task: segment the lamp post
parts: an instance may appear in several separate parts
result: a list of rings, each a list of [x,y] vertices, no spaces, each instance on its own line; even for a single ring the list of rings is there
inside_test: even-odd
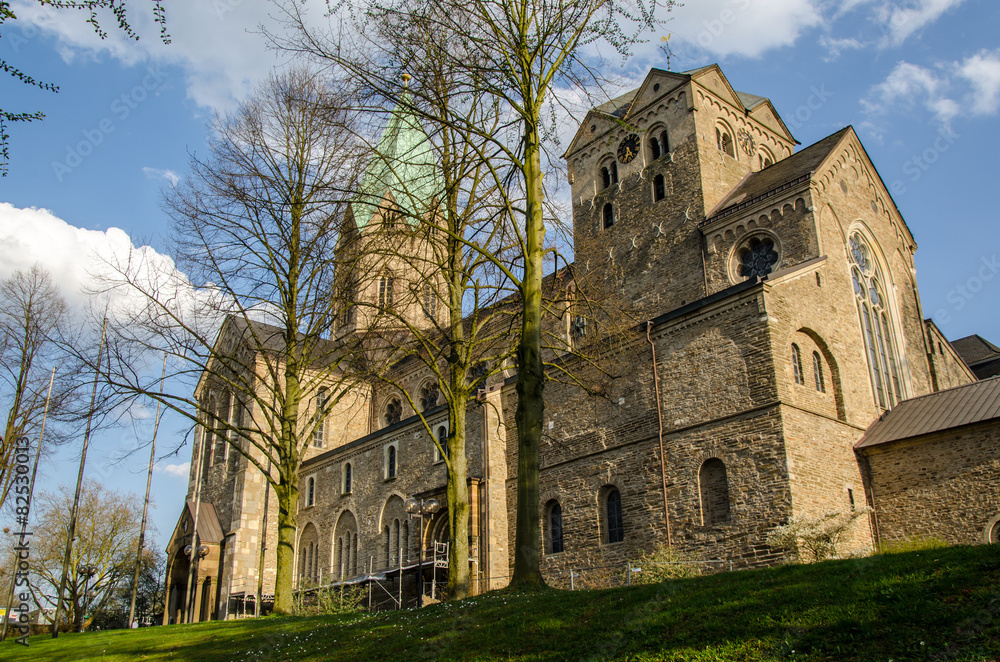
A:
[[[422,607],[423,589],[423,521],[424,515],[432,515],[439,510],[440,506],[435,499],[419,500],[411,497],[405,501],[404,506],[406,512],[412,516],[417,515],[419,521],[418,528],[418,588],[417,605],[418,609]]]

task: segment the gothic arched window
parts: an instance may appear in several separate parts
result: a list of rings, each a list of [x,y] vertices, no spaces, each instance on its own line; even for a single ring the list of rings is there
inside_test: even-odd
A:
[[[804,385],[804,375],[801,360],[801,355],[799,347],[793,343],[791,347],[791,356],[794,379],[795,384]]]
[[[397,473],[397,450],[395,445],[389,445],[386,450],[386,479],[390,479],[396,477]]]
[[[606,495],[605,500],[605,512],[606,516],[605,521],[607,533],[607,543],[613,543],[624,541],[624,529],[621,496],[618,488],[611,488]]]
[[[563,524],[561,507],[557,500],[551,500],[546,508],[547,514],[545,522],[547,537],[547,552],[551,554],[556,554],[564,551],[563,536]]]
[[[855,232],[850,236],[849,245],[852,279],[859,315],[860,325],[870,371],[874,399],[880,408],[889,409],[903,398],[898,359],[883,276],[866,241],[859,233]]]
[[[735,151],[733,138],[728,129],[721,126],[717,126],[716,130],[717,146],[719,150],[735,159]]]
[[[315,502],[315,477],[310,477],[307,482],[306,506],[313,506]]]
[[[448,454],[448,442],[447,444],[448,431],[447,427],[442,425],[437,430],[437,438],[438,444],[435,448],[435,462],[439,461],[443,461]]]
[[[816,390],[825,393],[825,384],[822,367],[822,360],[819,353],[814,351],[813,356],[814,378]]]
[[[352,482],[353,478],[352,473],[352,466],[350,462],[346,462],[343,471],[342,494],[348,494],[352,492]]]
[[[420,397],[421,411],[426,412],[433,408],[437,405],[439,398],[439,385],[435,382],[429,382],[421,387]]]
[[[313,446],[319,448],[323,447],[324,443],[325,422],[327,401],[328,396],[326,388],[321,388],[318,393],[315,400],[315,414],[316,420],[313,435]]]
[[[386,404],[384,412],[384,420],[386,425],[389,426],[400,422],[402,411],[402,403],[398,398],[394,398]]]
[[[378,301],[378,308],[383,311],[392,307],[393,301],[393,292],[394,280],[391,274],[386,273],[379,278]]]

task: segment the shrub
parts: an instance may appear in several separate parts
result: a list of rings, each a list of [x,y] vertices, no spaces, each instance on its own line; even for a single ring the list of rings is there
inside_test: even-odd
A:
[[[686,556],[672,547],[665,545],[660,545],[640,556],[638,560],[632,563],[633,568],[639,568],[638,572],[633,571],[631,578],[631,584],[653,584],[673,579],[697,576],[701,574],[699,566]]]
[[[870,508],[865,507],[845,513],[841,511],[829,511],[818,517],[807,517],[791,518],[788,524],[776,527],[767,536],[767,543],[773,547],[783,548],[798,554],[800,560],[805,562],[818,561],[838,557],[837,547],[844,536],[858,519],[871,512]]]
[[[328,615],[355,613],[362,611],[366,592],[364,586],[342,586],[332,587],[318,587],[314,589],[306,589],[300,591],[295,595],[293,613],[297,616]]]

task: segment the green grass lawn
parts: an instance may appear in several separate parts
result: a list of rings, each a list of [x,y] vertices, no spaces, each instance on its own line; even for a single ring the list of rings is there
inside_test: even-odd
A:
[[[1000,661],[1000,545],[938,549],[845,561],[738,572],[648,586],[577,592],[550,590],[527,593],[500,591],[454,603],[442,603],[421,610],[338,617],[272,618],[65,635],[54,641],[44,636],[31,637],[29,648],[8,643],[0,647],[0,660],[23,659],[38,662],[74,660],[201,660],[215,662],[251,660],[378,660],[498,660],[747,661],[751,660],[902,661],[917,660]]]

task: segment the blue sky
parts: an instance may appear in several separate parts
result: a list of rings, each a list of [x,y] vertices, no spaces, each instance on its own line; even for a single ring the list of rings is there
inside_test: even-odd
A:
[[[850,123],[855,127],[919,244],[916,259],[924,316],[932,316],[950,340],[976,333],[1000,343],[1000,233],[995,201],[996,155],[1000,153],[1000,5],[990,0],[690,0],[624,64],[607,69],[623,83],[641,79],[650,66],[667,67],[659,36],[671,34],[672,69],[680,71],[718,61],[735,89],[769,97],[804,147]],[[161,189],[185,174],[190,152],[205,152],[206,124],[215,111],[234,107],[273,66],[288,59],[269,49],[257,26],[275,26],[273,5],[263,0],[176,0],[166,5],[171,44],[162,44],[145,3],[132,3],[132,21],[142,39],[132,44],[114,32],[103,42],[96,38],[80,13],[39,10],[23,0],[13,2],[19,20],[5,24],[0,44],[0,56],[36,78],[60,85],[59,94],[39,91],[8,79],[1,83],[5,111],[45,111],[45,121],[10,127],[11,172],[0,183],[0,277],[38,261],[50,268],[72,301],[97,265],[92,253],[147,245],[166,253],[169,221],[160,208]],[[137,432],[131,428],[98,435],[87,475],[139,493],[144,489],[145,451],[116,463],[123,450],[134,446]],[[160,459],[154,481],[154,520],[162,548],[181,509],[190,451],[185,446],[178,456]],[[74,480],[76,449],[63,449],[43,470],[48,487]],[[184,421],[169,418],[161,428],[160,447],[165,451],[183,444]],[[151,416],[140,423],[138,435],[149,440]],[[567,120],[567,136],[576,127]]]

